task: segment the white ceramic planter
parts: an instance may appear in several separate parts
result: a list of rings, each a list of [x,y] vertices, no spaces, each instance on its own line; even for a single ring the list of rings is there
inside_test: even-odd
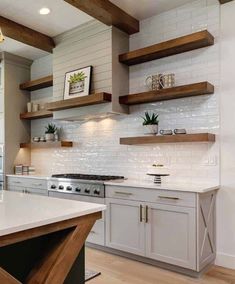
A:
[[[85,81],[84,80],[76,83],[70,83],[70,89],[69,93],[71,94],[83,92],[84,90],[85,85]]]
[[[45,134],[45,137],[46,141],[50,142],[48,141],[54,141],[54,134],[50,133],[46,133],[48,134]]]
[[[158,134],[158,125],[154,124],[155,125],[146,125],[144,126],[146,130],[146,133],[151,135],[155,135]]]

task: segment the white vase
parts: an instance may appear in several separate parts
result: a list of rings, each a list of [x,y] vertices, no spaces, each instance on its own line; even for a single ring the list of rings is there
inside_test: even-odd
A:
[[[158,134],[158,125],[156,124],[152,124],[154,125],[146,125],[144,126],[146,130],[147,134],[154,135]]]
[[[45,138],[47,142],[52,141],[54,141],[54,134],[52,133],[46,133],[45,136]]]

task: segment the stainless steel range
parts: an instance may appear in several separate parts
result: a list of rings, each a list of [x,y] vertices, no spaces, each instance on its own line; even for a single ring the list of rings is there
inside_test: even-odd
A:
[[[120,176],[98,175],[75,174],[57,174],[52,176],[48,183],[48,190],[50,196],[50,192],[57,192],[67,194],[72,194],[84,196],[103,198],[105,197],[105,188],[104,183],[105,181],[116,180],[124,179],[124,177]]]
[[[53,197],[60,198],[75,200],[92,203],[105,204],[105,188],[104,181],[117,180],[124,179],[124,177],[118,176],[96,175],[72,174],[60,174],[58,175],[53,175],[48,183],[48,188],[49,196]],[[102,219],[98,220],[93,227],[87,239],[87,242],[103,246],[105,245],[105,212],[102,213]]]

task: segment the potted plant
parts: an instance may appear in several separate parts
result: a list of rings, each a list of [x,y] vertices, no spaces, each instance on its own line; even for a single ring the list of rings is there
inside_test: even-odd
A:
[[[52,124],[48,124],[48,126],[46,126],[45,137],[46,141],[54,141],[54,135],[57,130],[57,129],[56,125]]]
[[[72,76],[71,74],[70,77],[68,81],[70,85],[69,88],[69,92],[70,94],[79,93],[84,91],[85,82],[85,78],[87,78],[87,77],[83,71],[80,72],[76,73],[75,72]]]
[[[158,132],[158,127],[159,121],[158,119],[159,115],[154,113],[150,114],[147,112],[145,112],[145,115],[146,116],[142,117],[144,121],[143,122],[143,126],[148,129],[148,133],[152,135],[156,135]]]

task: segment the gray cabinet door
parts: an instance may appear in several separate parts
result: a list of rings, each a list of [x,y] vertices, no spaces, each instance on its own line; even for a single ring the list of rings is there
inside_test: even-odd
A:
[[[146,224],[146,256],[149,258],[186,268],[192,269],[196,269],[196,219],[195,209],[177,206],[160,204],[152,204],[150,203],[146,205],[148,209],[148,220]]]
[[[48,192],[46,188],[44,190],[35,188],[27,188],[29,187],[25,188],[25,193],[37,195],[41,195],[46,196],[48,195]]]
[[[13,186],[11,185],[6,188],[8,189],[6,190],[13,191],[24,193],[25,191],[25,187],[21,186]]]
[[[106,198],[106,203],[107,207],[106,216],[106,246],[123,251],[131,253],[138,255],[145,255],[145,230],[143,220],[141,223],[141,206],[140,202],[126,200]]]

